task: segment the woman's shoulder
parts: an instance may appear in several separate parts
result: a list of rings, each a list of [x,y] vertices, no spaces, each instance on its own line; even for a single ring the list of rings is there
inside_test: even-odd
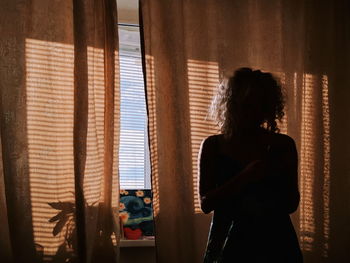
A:
[[[212,144],[217,144],[219,141],[220,140],[223,138],[223,134],[213,134],[215,135],[211,135],[205,138],[202,142],[204,145],[204,143],[207,144],[211,145]]]
[[[223,136],[222,134],[214,134],[216,135],[211,135],[202,140],[201,147],[202,148],[216,148],[219,143],[220,140],[222,140]]]
[[[295,142],[293,138],[286,134],[280,133],[270,133],[271,144],[276,146],[285,147],[295,147]]]

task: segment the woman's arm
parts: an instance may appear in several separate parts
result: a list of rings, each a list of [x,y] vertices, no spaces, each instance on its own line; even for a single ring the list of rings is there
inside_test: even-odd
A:
[[[254,161],[248,165],[245,169],[238,174],[234,176],[224,184],[222,186],[216,187],[216,181],[215,179],[218,169],[215,165],[215,153],[216,149],[215,141],[215,137],[211,136],[202,142],[201,148],[199,154],[199,188],[201,208],[204,213],[208,213],[222,205],[223,201],[233,198],[242,192],[243,189],[249,184],[259,179],[261,175],[261,168],[262,164],[261,161]]]
[[[281,143],[282,147],[280,154],[280,176],[282,176],[281,181],[281,187],[279,190],[279,195],[276,199],[280,202],[280,206],[282,210],[290,214],[296,211],[298,207],[300,199],[300,195],[298,187],[298,156],[296,146],[294,141],[291,137],[284,135]]]
[[[298,158],[295,143],[293,139],[286,135],[278,135],[272,146],[272,148],[264,162],[265,162],[266,175],[263,179],[267,188],[260,195],[259,199],[265,204],[267,213],[271,212],[273,213],[277,211],[290,214],[296,211],[299,204],[300,196],[298,188]]]

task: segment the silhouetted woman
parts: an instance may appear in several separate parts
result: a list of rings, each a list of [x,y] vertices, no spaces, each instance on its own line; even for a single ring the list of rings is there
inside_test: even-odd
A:
[[[270,73],[264,73],[258,70],[253,71],[249,68],[241,68],[236,71],[233,76],[220,86],[212,106],[212,112],[223,134],[210,136],[203,141],[200,152],[200,181],[199,185],[201,208],[205,214],[214,211],[204,262],[262,263],[267,262],[290,263],[302,262],[302,256],[295,231],[289,216],[297,209],[300,198],[298,188],[298,164],[296,147],[293,138],[279,133],[276,120],[281,120],[284,114],[284,100],[280,86]]]

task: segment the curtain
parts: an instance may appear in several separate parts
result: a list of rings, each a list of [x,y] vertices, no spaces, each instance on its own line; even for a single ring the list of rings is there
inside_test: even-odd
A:
[[[156,241],[158,262],[201,262],[209,227],[206,215],[200,214],[197,185],[197,159],[200,143],[205,137],[218,132],[216,127],[207,117],[208,108],[218,82],[240,67],[250,67],[274,73],[283,84],[287,99],[285,120],[280,125],[281,131],[295,138],[299,154],[299,186],[301,194],[299,209],[292,217],[306,262],[344,262],[350,260],[348,245],[350,241],[350,228],[348,222],[350,218],[350,202],[347,196],[350,185],[349,162],[350,146],[345,141],[350,129],[348,118],[350,112],[348,104],[350,97],[349,87],[350,55],[348,47],[350,43],[349,1],[289,1],[276,0],[268,1],[248,0],[217,1],[211,0],[158,0],[140,0],[145,74],[149,120],[149,129],[153,192],[154,192]]]
[[[90,0],[56,1],[35,0],[25,1],[1,1],[0,16],[0,132],[1,136],[0,175],[0,256],[3,262],[115,262],[118,255],[114,245],[118,239],[118,158],[117,153],[119,138],[119,76],[116,2],[112,0]]]

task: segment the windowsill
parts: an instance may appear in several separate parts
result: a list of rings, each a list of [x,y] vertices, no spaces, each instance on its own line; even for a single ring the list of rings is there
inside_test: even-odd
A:
[[[120,242],[120,247],[154,247],[155,245],[155,240],[139,239],[141,240],[133,240],[121,239]]]

